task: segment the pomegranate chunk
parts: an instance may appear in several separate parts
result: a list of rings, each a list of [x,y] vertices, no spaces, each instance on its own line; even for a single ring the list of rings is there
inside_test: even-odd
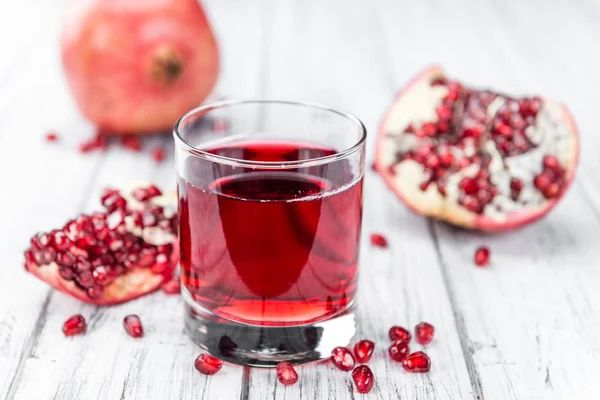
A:
[[[291,363],[287,362],[280,362],[276,367],[277,376],[279,381],[280,382],[285,385],[291,385],[295,384],[298,380],[298,375]]]
[[[195,368],[201,373],[205,375],[213,375],[220,371],[222,367],[223,363],[220,359],[209,355],[205,353],[201,353],[195,361]]]
[[[399,340],[404,342],[409,343],[411,339],[411,333],[407,330],[404,328],[400,326],[392,326],[388,332],[390,340],[395,341]]]
[[[353,369],[355,365],[355,361],[354,357],[351,352],[351,351],[344,347],[337,347],[332,350],[332,354],[331,358],[333,362],[336,367],[343,371],[349,371]]]
[[[391,359],[395,361],[400,362],[410,353],[408,342],[401,340],[397,340],[392,343],[388,349],[388,353]]]
[[[360,363],[367,363],[371,358],[374,351],[375,345],[373,341],[367,340],[360,340],[354,347],[354,353],[356,360]]]
[[[417,324],[415,328],[415,335],[417,342],[423,345],[427,345],[432,341],[434,337],[434,333],[435,329],[432,325],[426,322],[422,322]]]
[[[358,392],[364,394],[369,393],[372,389],[374,385],[374,376],[370,368],[366,365],[360,365],[353,370],[352,374],[352,378]]]
[[[427,372],[430,370],[431,362],[430,358],[425,353],[421,351],[417,351],[406,356],[402,361],[402,365],[405,370],[409,372],[413,372],[418,373]]]
[[[87,328],[86,320],[83,316],[78,314],[69,318],[63,325],[62,330],[65,336],[67,337],[85,333]]]
[[[139,338],[143,336],[144,332],[142,324],[140,318],[136,315],[129,315],[124,318],[123,324],[126,331],[129,335],[135,338]]]
[[[477,266],[483,267],[487,266],[489,262],[490,252],[489,248],[485,247],[479,247],[476,251],[474,257],[474,261]]]
[[[514,229],[539,219],[553,208],[572,182],[579,158],[579,137],[574,121],[566,108],[551,100],[534,97],[515,98],[499,92],[471,87],[449,79],[441,68],[432,66],[421,73],[399,94],[381,123],[375,158],[376,167],[384,181],[396,195],[417,213],[471,229],[498,231]],[[404,179],[396,178],[401,173]]]
[[[88,215],[84,214],[66,223],[63,228],[35,235],[25,253],[25,269],[60,291],[88,303],[98,305],[118,304],[154,291],[171,279],[172,272],[178,260],[178,251],[172,244],[176,237],[175,197],[170,205],[169,197],[162,194],[156,186],[150,185],[133,190],[133,198],[113,189],[108,189],[101,195],[101,202],[105,210]],[[145,226],[136,224],[135,216],[141,213],[146,220],[152,219],[152,231],[148,231]],[[162,205],[153,204],[154,200]]]
[[[383,248],[387,248],[388,244],[387,240],[384,236],[380,234],[374,233],[375,234],[371,234],[370,238],[372,246]]]

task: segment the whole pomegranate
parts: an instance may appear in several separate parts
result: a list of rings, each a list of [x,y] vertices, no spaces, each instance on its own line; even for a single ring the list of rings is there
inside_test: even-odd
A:
[[[421,73],[397,96],[381,124],[376,152],[376,169],[399,198],[417,212],[464,227],[490,231],[500,231],[519,227],[538,219],[547,213],[562,197],[573,179],[578,160],[579,139],[574,121],[566,108],[550,100],[537,97],[516,98],[488,90],[473,89],[447,78],[441,68],[433,66]]]
[[[215,39],[202,9],[196,0],[75,0],[71,4],[65,23],[61,41],[62,62],[70,88],[82,113],[102,130],[117,134],[139,134],[160,133],[171,129],[177,118],[198,105],[209,95],[217,80],[219,64],[218,48]]]

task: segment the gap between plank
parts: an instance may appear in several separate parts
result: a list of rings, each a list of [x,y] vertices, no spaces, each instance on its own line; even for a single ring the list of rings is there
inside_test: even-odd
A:
[[[482,385],[475,363],[472,356],[472,350],[468,342],[469,340],[467,335],[465,322],[462,314],[459,310],[454,290],[449,278],[447,266],[443,258],[439,244],[439,240],[434,228],[434,221],[430,218],[428,218],[427,224],[430,235],[434,244],[436,254],[445,286],[448,294],[448,297],[452,311],[464,359],[469,376],[474,397],[478,400],[484,400]]]

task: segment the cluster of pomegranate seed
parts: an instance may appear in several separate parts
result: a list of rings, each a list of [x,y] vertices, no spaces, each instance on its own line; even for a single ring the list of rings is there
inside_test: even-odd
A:
[[[108,148],[111,137],[109,133],[99,130],[95,134],[92,138],[79,144],[79,151],[83,153],[87,153],[98,150],[102,151]],[[140,152],[142,149],[142,142],[138,136],[130,135],[126,135],[117,138],[122,147],[134,152]],[[158,163],[162,162],[166,156],[164,149],[161,147],[154,147],[150,153],[152,159]],[[58,136],[53,133],[46,134],[46,140],[52,142],[57,140]]]
[[[384,248],[388,248],[388,243],[386,238],[382,235],[377,233],[373,233],[370,237],[371,244],[376,247]]]
[[[483,246],[478,248],[477,248],[474,255],[474,261],[477,266],[484,267],[488,265],[489,263],[490,252],[489,248]]]
[[[565,179],[565,172],[558,161],[556,157],[547,155],[543,159],[543,169],[540,174],[534,178],[534,185],[546,198],[551,199],[557,197],[562,191],[566,184]]]
[[[409,372],[425,372],[429,371],[431,362],[429,358],[423,351],[418,351],[410,354],[410,348],[409,344],[412,336],[409,331],[402,327],[398,326],[393,326],[389,331],[389,336],[392,342],[388,349],[388,353],[391,359],[402,364],[403,368]],[[418,343],[424,345],[430,344],[434,337],[434,328],[430,323],[422,322],[415,326],[415,338]]]
[[[491,184],[489,171],[486,169],[480,169],[475,177],[465,177],[461,179],[458,185],[461,192],[457,202],[472,212],[480,214],[484,212],[484,207],[489,203],[498,192],[497,188]]]
[[[177,220],[175,215],[167,217],[162,206],[155,205],[150,200],[163,194],[155,185],[136,189],[132,195],[140,202],[137,209],[129,208],[127,201],[118,190],[107,189],[100,199],[106,212],[95,212],[89,215],[84,214],[66,223],[63,228],[46,233],[38,233],[31,240],[31,245],[25,252],[25,266],[29,271],[56,264],[59,276],[65,281],[72,282],[92,300],[101,298],[105,290],[119,277],[138,267],[148,268],[155,274],[165,273],[171,269],[173,247],[172,243],[155,244],[145,241],[143,234],[149,232],[148,228],[175,236],[177,229]]]

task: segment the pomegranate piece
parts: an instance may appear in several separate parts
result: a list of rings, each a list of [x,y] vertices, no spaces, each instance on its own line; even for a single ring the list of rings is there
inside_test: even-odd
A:
[[[155,291],[171,279],[172,272],[178,260],[177,247],[172,245],[176,238],[176,202],[174,194],[162,195],[157,187],[151,185],[135,189],[133,194],[143,192],[143,201],[136,200],[135,195],[130,196],[117,190],[107,189],[100,198],[105,210],[88,215],[84,214],[66,223],[63,228],[35,235],[25,253],[25,269],[57,289],[82,301],[97,305],[108,305],[121,303]],[[140,212],[151,216],[155,223],[150,229],[135,224],[135,215]]]
[[[50,142],[54,142],[58,140],[58,135],[54,132],[50,132],[45,135],[45,137],[46,141]]]
[[[287,362],[280,362],[276,367],[277,376],[279,381],[280,382],[285,385],[291,385],[295,384],[298,380],[298,375],[291,363]]]
[[[374,233],[375,234],[371,234],[370,238],[372,246],[383,248],[387,248],[388,244],[387,240],[384,236],[380,234]]]
[[[420,344],[425,345],[430,344],[434,337],[435,328],[430,324],[426,322],[422,322],[417,324],[415,328],[415,335],[416,341]]]
[[[400,362],[410,353],[410,350],[408,342],[401,340],[397,340],[392,343],[388,349],[388,353],[391,359],[395,361]]]
[[[355,365],[355,361],[354,357],[351,352],[351,351],[344,347],[335,347],[332,351],[331,359],[335,366],[339,369],[343,371],[349,371],[353,369]]]
[[[480,267],[484,267],[488,265],[489,264],[489,260],[490,254],[489,248],[485,247],[479,247],[475,252],[474,257],[474,261],[476,265]]]
[[[354,382],[357,392],[364,394],[369,393],[372,389],[374,385],[374,376],[370,368],[366,365],[361,365],[352,370],[352,378]]]
[[[409,372],[420,373],[427,372],[430,370],[431,362],[430,358],[425,353],[421,351],[417,351],[406,356],[402,361],[402,365],[405,370]]]
[[[85,318],[81,315],[78,314],[71,317],[66,321],[64,323],[62,329],[63,333],[67,337],[85,333],[87,328],[87,324]]]
[[[201,353],[197,358],[194,364],[196,369],[201,373],[205,375],[213,375],[220,371],[224,362],[215,357],[209,355],[205,353]]]
[[[416,212],[467,228],[488,231],[500,231],[517,228],[540,218],[552,209],[564,194],[573,179],[578,160],[579,144],[577,129],[569,112],[563,107],[550,100],[537,97],[514,98],[492,91],[473,88],[447,78],[439,67],[430,67],[414,79],[397,97],[381,124],[375,160],[376,167],[387,184],[401,200]],[[431,116],[424,121],[422,115]]]
[[[392,326],[389,330],[388,334],[391,341],[395,341],[399,340],[404,342],[409,343],[411,339],[411,333],[406,329],[400,326]]]
[[[151,155],[154,161],[155,161],[158,163],[162,162],[165,158],[165,152],[163,148],[161,147],[155,147],[157,148],[153,148],[151,152]]]
[[[367,363],[371,358],[374,351],[375,343],[369,340],[362,340],[355,344],[354,349],[354,353],[356,360],[360,363]]]
[[[136,315],[129,315],[125,317],[123,322],[125,330],[129,335],[135,338],[139,338],[143,336],[144,332],[142,324],[140,318]]]
[[[170,130],[180,116],[202,103],[211,91],[217,80],[219,68],[219,54],[216,41],[200,3],[194,0],[129,1],[125,7],[122,0],[105,0],[81,3],[75,1],[67,11],[61,38],[61,58],[67,81],[79,109],[92,123],[115,134],[124,135],[161,133]]]

